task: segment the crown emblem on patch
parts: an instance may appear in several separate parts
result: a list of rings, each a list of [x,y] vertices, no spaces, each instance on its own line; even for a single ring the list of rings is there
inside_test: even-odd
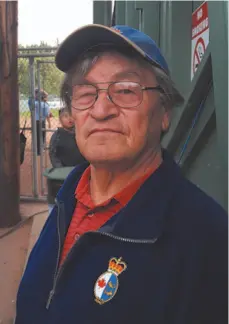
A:
[[[125,262],[121,261],[123,259],[121,258],[117,259],[115,258],[111,258],[109,262],[108,271],[110,271],[117,275],[121,274],[126,268],[127,266]]]
[[[123,262],[121,257],[117,259],[117,258],[114,257],[109,260],[108,266],[108,270],[101,275],[100,275],[95,284],[94,289],[95,301],[99,304],[101,305],[107,302],[112,299],[115,295],[117,291],[119,284],[118,277],[122,272],[126,270],[127,266],[125,262],[124,261]]]

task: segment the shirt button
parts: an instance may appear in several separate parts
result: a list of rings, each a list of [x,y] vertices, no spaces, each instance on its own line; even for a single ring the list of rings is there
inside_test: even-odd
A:
[[[89,216],[90,218],[94,216],[95,214],[92,212],[88,214],[88,218]]]
[[[77,233],[76,235],[75,233],[74,239],[77,241],[79,239],[80,235]]]

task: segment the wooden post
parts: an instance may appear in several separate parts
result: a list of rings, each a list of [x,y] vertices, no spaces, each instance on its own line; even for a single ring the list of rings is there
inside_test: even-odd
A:
[[[17,71],[17,44],[18,6],[17,1],[0,1],[0,227],[9,227],[14,225],[20,221],[19,204],[19,139],[19,105],[18,94]]]

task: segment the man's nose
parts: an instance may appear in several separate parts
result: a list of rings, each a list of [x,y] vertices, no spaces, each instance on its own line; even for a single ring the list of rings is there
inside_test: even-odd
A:
[[[91,107],[90,112],[92,117],[96,119],[101,120],[111,118],[116,116],[119,114],[119,110],[117,106],[116,107],[109,96],[107,89],[99,89],[97,98],[93,106]]]

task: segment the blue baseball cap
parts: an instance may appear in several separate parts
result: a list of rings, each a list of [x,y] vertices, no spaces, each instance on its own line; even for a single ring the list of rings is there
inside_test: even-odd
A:
[[[149,36],[142,32],[133,28],[123,25],[117,25],[112,27],[96,24],[90,24],[92,25],[87,25],[78,29],[68,36],[60,45],[57,51],[55,59],[56,65],[62,72],[67,72],[82,54],[92,48],[102,44],[104,45],[109,44],[120,46],[128,46],[140,54],[145,59],[152,64],[160,68],[169,75],[169,69],[165,59],[156,43]]]

